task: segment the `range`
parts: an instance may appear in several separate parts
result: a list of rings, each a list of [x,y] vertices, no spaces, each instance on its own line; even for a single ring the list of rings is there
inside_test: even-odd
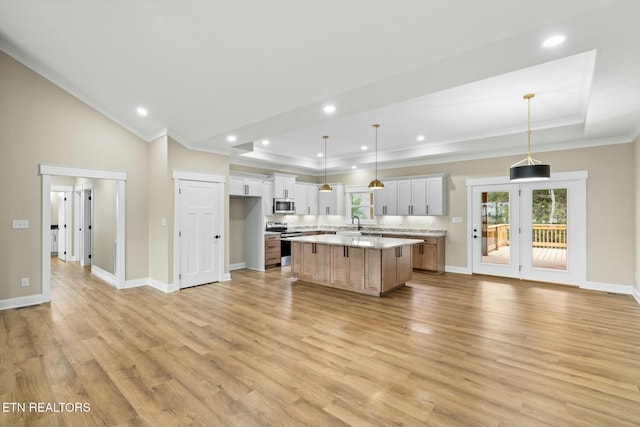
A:
[[[286,222],[274,222],[270,221],[266,223],[266,231],[273,232],[281,232],[281,239],[285,239],[289,237],[294,237],[302,235],[302,233],[298,231],[288,231],[288,226]],[[287,240],[281,240],[281,266],[287,266],[291,264],[291,242]]]

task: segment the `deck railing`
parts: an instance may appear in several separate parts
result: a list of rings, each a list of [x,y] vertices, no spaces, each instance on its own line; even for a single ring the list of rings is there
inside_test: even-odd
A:
[[[567,248],[567,228],[566,224],[533,224],[533,247]],[[487,233],[487,251],[497,250],[501,247],[509,245],[509,224],[496,224],[488,226]]]

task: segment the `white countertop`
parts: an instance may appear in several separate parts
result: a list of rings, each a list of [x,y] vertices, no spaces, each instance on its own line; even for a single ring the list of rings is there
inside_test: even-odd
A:
[[[362,247],[376,249],[387,249],[405,245],[411,245],[419,243],[423,243],[423,239],[412,239],[392,238],[365,236],[350,236],[325,234],[326,235],[317,235],[293,237],[284,239],[295,242],[315,243],[320,244],[341,246]]]

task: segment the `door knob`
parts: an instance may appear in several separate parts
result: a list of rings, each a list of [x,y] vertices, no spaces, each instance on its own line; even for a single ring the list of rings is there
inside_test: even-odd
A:
[[[214,239],[218,239],[222,236],[218,235],[213,236],[216,238]]]

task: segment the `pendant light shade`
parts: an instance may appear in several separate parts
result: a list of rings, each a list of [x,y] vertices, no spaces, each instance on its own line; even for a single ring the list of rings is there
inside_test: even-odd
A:
[[[512,165],[510,169],[510,182],[521,182],[547,180],[550,178],[550,166],[542,163],[542,162],[531,157],[531,138],[530,115],[530,105],[531,99],[536,95],[532,94],[526,94],[522,97],[528,101],[528,128],[527,132],[528,136],[528,153],[525,159]]]
[[[327,142],[328,136],[323,136],[324,142],[324,147],[325,151],[324,156],[324,184],[322,184],[319,188],[319,192],[331,192],[333,191],[332,187],[328,184],[327,185],[326,172],[326,161],[327,155],[326,157],[327,149]]]
[[[377,134],[378,128],[381,126],[378,124],[374,124],[373,126],[375,130],[375,179],[370,182],[368,186],[369,189],[380,189],[384,188],[384,184],[377,178]]]

